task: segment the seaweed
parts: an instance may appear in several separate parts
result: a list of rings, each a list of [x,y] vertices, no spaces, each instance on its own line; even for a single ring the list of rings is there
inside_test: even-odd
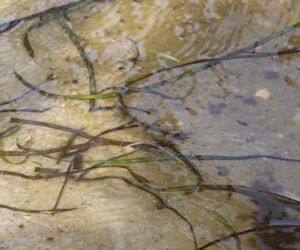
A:
[[[212,62],[218,60],[220,60],[220,62],[224,61],[242,59],[253,58],[251,59],[258,58],[262,58],[280,56],[292,54],[300,52],[300,48],[298,47],[296,48],[295,48],[280,50],[276,52],[271,52],[259,53],[255,52],[249,53],[235,56],[225,57],[224,56],[215,58],[209,58],[199,59],[189,62],[173,66],[160,69],[150,73],[144,75],[136,79],[132,80],[127,80],[125,86],[128,87],[134,84],[139,81],[141,81],[150,77],[157,74],[168,71],[189,66],[196,64]]]
[[[115,98],[120,96],[121,95],[136,93],[147,93],[160,96],[167,99],[178,100],[182,99],[181,98],[173,97],[171,97],[156,91],[150,90],[143,88],[125,88],[123,87],[117,88],[118,91],[108,93],[104,94],[103,95],[101,91],[99,94],[83,95],[66,95],[58,94],[47,92],[38,88],[37,86],[34,86],[27,81],[20,75],[16,72],[14,70],[14,74],[17,79],[26,87],[35,92],[40,94],[40,95],[48,97],[57,99],[70,100],[87,100],[106,99]]]
[[[52,108],[46,108],[41,110],[39,109],[35,109],[23,108],[21,109],[4,109],[0,110],[0,113],[15,113],[19,112],[19,113],[23,112],[36,113],[42,113],[47,111],[51,109]]]
[[[252,50],[269,42],[277,38],[286,34],[287,33],[297,29],[300,28],[300,22],[295,24],[287,27],[279,31],[278,31],[271,35],[265,37],[247,46],[229,53],[224,56],[218,58],[209,62],[208,63],[193,69],[172,77],[168,79],[153,83],[144,87],[145,89],[150,90],[160,87],[168,85],[174,82],[199,73],[212,67],[219,63],[224,59],[233,57],[244,53],[248,53]],[[297,47],[296,51],[300,50]]]
[[[0,150],[3,150],[4,146],[4,144],[2,140],[4,138],[12,135],[16,133],[20,128],[21,127],[17,125],[15,126],[7,128],[5,131],[0,132]],[[9,160],[3,155],[0,156],[3,161],[9,164],[22,164],[26,162],[27,161],[27,157],[25,157],[25,159],[18,162],[13,162]]]
[[[120,105],[113,105],[111,106],[95,107],[91,108],[90,111],[93,112],[101,111],[112,110],[121,109],[124,107]],[[151,111],[140,108],[135,107],[127,105],[125,105],[127,109],[129,109],[142,112],[147,114],[151,114]]]
[[[69,147],[74,141],[78,135],[83,129],[79,129],[76,133],[71,134],[70,138],[68,138],[67,142],[66,142],[64,147],[67,149],[69,148]],[[56,164],[60,164],[62,160],[65,156],[66,152],[65,151],[61,151],[58,156],[56,162]],[[75,160],[77,159],[76,157]]]
[[[42,19],[46,16],[60,12],[67,13],[78,10],[79,9],[93,2],[93,0],[80,0],[76,2],[73,2],[59,6],[48,9],[34,14],[21,18],[10,21],[0,24],[0,34],[10,30],[20,24],[26,21],[29,21],[33,19],[38,18]]]
[[[31,90],[29,90],[25,92],[19,96],[12,99],[11,100],[0,103],[0,106],[7,105],[7,104],[16,103],[17,101],[21,99],[27,95],[31,92],[33,91]],[[49,81],[51,81],[55,79],[53,75],[54,74],[49,74],[46,79],[46,80],[37,85],[37,87],[39,87],[48,82]]]
[[[65,179],[62,186],[57,199],[55,204],[53,208],[53,210],[56,210],[62,197],[64,189],[70,176],[70,171],[72,167],[75,163],[75,161],[77,165],[78,164],[78,160],[81,159],[80,154],[77,153],[73,158],[71,162],[70,162],[65,175]]]
[[[16,207],[3,204],[0,204],[0,208],[2,208],[17,212],[29,213],[44,214],[53,214],[65,212],[69,212],[78,209],[76,208],[70,208],[52,209],[32,209]]]
[[[125,79],[123,83],[116,86],[109,86],[99,91],[96,90],[96,74],[92,62],[70,24],[69,13],[84,7],[94,2],[93,0],[82,0],[56,7],[15,20],[0,24],[0,34],[10,30],[23,22],[39,18],[37,22],[28,27],[23,36],[23,44],[31,58],[35,55],[29,39],[30,32],[37,29],[50,22],[56,21],[68,36],[74,46],[77,50],[88,71],[89,87],[89,94],[66,95],[59,93],[58,94],[45,91],[40,88],[43,84],[53,79],[53,75],[49,75],[45,81],[35,86],[24,79],[21,75],[14,71],[14,77],[28,89],[21,95],[8,101],[2,102],[0,106],[15,103],[29,93],[34,92],[46,97],[64,100],[76,100],[89,101],[89,112],[112,110],[118,110],[125,123],[99,132],[95,135],[90,134],[82,128],[74,128],[54,123],[20,118],[11,118],[9,122],[17,124],[0,133],[0,158],[8,164],[22,164],[33,156],[39,156],[46,157],[56,162],[56,168],[35,167],[35,173],[31,175],[16,171],[0,170],[0,175],[22,178],[32,181],[59,178],[64,178],[63,182],[55,203],[52,209],[32,209],[22,208],[0,204],[0,208],[27,213],[43,213],[52,214],[71,211],[79,208],[58,208],[68,181],[81,182],[96,182],[108,180],[118,180],[145,193],[150,195],[164,208],[169,210],[184,222],[190,231],[195,249],[203,249],[235,237],[237,250],[242,248],[239,236],[264,230],[292,228],[300,229],[300,224],[262,224],[237,232],[231,224],[216,210],[208,211],[212,218],[223,226],[230,234],[207,243],[199,247],[193,223],[188,217],[188,211],[181,212],[162,198],[161,193],[179,192],[184,199],[185,196],[208,191],[234,193],[247,197],[256,204],[262,201],[293,210],[296,212],[300,212],[300,201],[284,194],[280,194],[266,189],[256,189],[245,186],[213,183],[208,177],[204,176],[196,161],[242,161],[256,159],[267,159],[298,164],[300,159],[289,158],[272,155],[239,155],[235,156],[223,155],[187,155],[180,151],[173,139],[185,139],[189,136],[185,133],[164,131],[155,122],[147,123],[130,113],[132,110],[142,112],[149,115],[151,111],[144,108],[135,107],[125,102],[125,96],[132,94],[140,94],[155,95],[165,99],[179,101],[184,98],[170,96],[154,89],[159,88],[201,72],[214,66],[223,61],[244,59],[249,58],[253,59],[287,55],[300,52],[299,47],[272,52],[257,53],[252,50],[300,27],[300,23],[292,25],[265,37],[254,43],[220,57],[200,59],[157,70],[134,80]],[[44,149],[28,147],[17,142],[16,143],[20,150],[16,151],[4,150],[2,138],[11,136],[21,128],[19,124],[41,127],[63,131],[70,134],[68,140],[61,146],[53,145],[49,148]],[[159,162],[175,162],[179,165],[183,165],[196,177],[196,181],[181,186],[177,183],[172,186],[161,186],[131,168],[133,164]],[[128,153],[116,155],[107,159],[85,159],[85,152],[96,146],[109,146],[117,146],[121,150],[129,147],[133,150]],[[140,87],[130,87],[130,86],[155,74],[201,63],[205,64],[169,78]],[[114,139],[109,139],[103,136],[127,129],[142,129],[151,139],[132,142]],[[50,107],[43,109],[20,108],[1,109],[0,113],[19,112],[25,112],[40,113],[48,111]],[[125,170],[129,177],[115,175],[102,175],[93,170],[105,168],[114,169],[120,171]],[[96,99],[113,99],[117,104],[95,107]],[[139,46],[133,39],[128,37],[136,49],[136,57],[133,61],[133,67],[138,63],[140,55]],[[23,160],[15,163],[7,159],[6,156],[26,156]],[[177,61],[178,60],[161,52],[146,48],[147,51]],[[82,143],[74,144],[78,137],[81,137]],[[139,151],[139,155],[129,159],[129,156]],[[68,163],[66,171],[61,167]],[[93,177],[88,176],[93,172]],[[172,140],[168,140],[171,136]]]
[[[287,158],[278,156],[266,155],[252,155],[232,156],[210,155],[184,155],[184,157],[190,160],[194,160],[196,159],[204,161],[212,160],[213,161],[240,161],[256,159],[268,159],[286,162],[291,162],[300,163],[300,159]],[[145,157],[133,158],[118,160],[95,160],[85,161],[86,164],[96,164],[100,163],[105,164],[123,164],[142,163],[157,162],[170,161],[174,161],[174,158],[169,156],[170,155],[161,155],[163,156],[149,157]]]
[[[229,240],[231,238],[246,234],[255,232],[273,229],[284,229],[291,228],[300,229],[300,224],[295,225],[293,224],[273,224],[269,225],[269,224],[267,225],[261,225],[254,227],[238,232],[230,234],[230,235],[219,238],[204,245],[199,248],[198,249],[198,250],[202,250],[207,248],[220,242]]]
[[[87,54],[84,49],[75,33],[74,32],[63,18],[59,18],[58,21],[59,24],[64,30],[78,51],[87,68],[88,72],[89,79],[89,83],[90,95],[94,95],[96,92],[96,84],[95,73],[93,65]],[[95,100],[91,98],[90,103],[90,109],[92,109],[95,105]]]
[[[237,233],[236,232],[233,227],[219,212],[215,211],[208,211],[209,215],[222,225],[223,225],[224,229],[225,227],[229,233],[233,234]],[[238,236],[233,237],[236,239],[236,249],[238,250],[242,250],[242,246],[240,240]]]

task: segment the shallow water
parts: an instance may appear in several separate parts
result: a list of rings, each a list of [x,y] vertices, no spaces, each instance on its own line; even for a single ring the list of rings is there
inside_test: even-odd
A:
[[[172,136],[165,137],[149,130],[135,128],[109,134],[105,137],[123,141],[152,143],[156,140],[169,139],[182,154],[197,155],[224,155],[229,156],[268,155],[299,159],[300,98],[299,83],[300,60],[297,53],[278,57],[252,58],[224,61],[198,74],[181,79],[155,90],[173,97],[183,97],[179,100],[170,100],[157,95],[137,93],[126,96],[123,101],[128,105],[148,110],[151,114],[130,110],[131,114],[141,121],[158,125],[162,129],[172,132],[188,133],[188,139],[177,139]],[[174,66],[179,63],[150,52],[144,48],[153,49],[175,57],[183,63],[203,58],[218,57],[253,43],[300,20],[300,2],[275,0],[249,1],[213,0],[209,1],[155,0],[151,1],[99,1],[70,14],[70,25],[77,34],[93,64],[96,73],[97,91],[110,86],[121,86],[126,82],[167,66]],[[195,249],[194,241],[188,224],[169,209],[161,207],[155,197],[125,183],[118,179],[84,182],[69,180],[58,208],[79,207],[73,211],[55,214],[29,214],[2,209],[0,216],[1,226],[0,247],[7,249]],[[48,74],[52,73],[56,79],[44,84],[41,88],[49,92],[63,94],[88,94],[88,72],[78,52],[60,26],[54,21],[30,33],[29,38],[35,53],[35,58],[30,58],[21,41],[24,33],[37,19],[21,24],[11,30],[0,35],[0,103],[21,95],[27,90],[14,76],[13,69],[35,86],[45,80]],[[240,194],[222,191],[196,190],[200,192],[155,192],[170,206],[178,211],[193,225],[198,247],[219,237],[229,234],[228,230],[209,215],[209,211],[217,211],[238,231],[262,224],[277,223],[299,223],[299,205],[293,207],[263,199],[252,199]],[[282,194],[296,200],[300,199],[299,163],[273,160],[264,158],[238,161],[212,160],[193,161],[208,184],[239,185]],[[118,126],[131,120],[119,110],[88,112],[88,101],[52,99],[33,92],[17,102],[0,107],[4,109],[34,108],[41,109],[52,107],[49,111],[42,113],[2,113],[0,122],[1,132],[13,125],[9,121],[11,117],[49,122],[78,129],[83,128],[85,132],[95,135],[104,130]],[[1,195],[0,203],[16,207],[35,209],[52,209],[64,180],[60,178],[34,181],[12,176],[3,175],[0,179]],[[196,177],[181,161],[127,164],[131,169],[151,182],[155,186],[166,187],[196,184]],[[15,140],[28,147],[43,149],[64,145],[70,134],[57,130],[24,124],[17,133],[3,140],[5,150],[19,150]],[[267,231],[240,236],[243,249],[300,249],[299,231],[292,228],[279,231]],[[0,4],[0,23],[5,22],[70,2],[61,0],[35,1],[2,0]],[[36,167],[67,169],[68,163],[55,164],[54,160],[39,156],[32,156],[23,164],[16,165],[1,162],[1,169],[33,175]],[[300,47],[300,30],[295,30],[255,49],[256,53],[271,52]],[[96,146],[83,154],[84,160],[104,160],[134,150],[129,147],[106,146]],[[193,65],[154,75],[133,86],[144,86],[171,77],[199,66]],[[92,172],[86,177],[113,176],[122,176],[138,184],[126,170],[118,168],[103,168]],[[209,249],[233,249],[236,243],[234,239],[215,245]],[[96,101],[96,107],[114,105],[114,99]],[[138,151],[127,158],[150,157],[153,153]],[[22,157],[8,157],[13,162],[21,161]],[[77,138],[75,143],[83,143],[87,139]],[[134,60],[138,51],[140,55],[135,65]],[[154,156],[164,153],[158,150]]]

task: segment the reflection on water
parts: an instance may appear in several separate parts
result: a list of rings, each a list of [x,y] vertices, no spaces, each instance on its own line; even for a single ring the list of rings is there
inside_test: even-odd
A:
[[[286,51],[300,46],[300,31],[296,29],[235,58],[228,58],[221,61],[210,61],[211,65],[202,72],[177,79],[150,92],[142,88],[199,67],[195,64],[164,71],[132,84],[127,83],[164,68],[201,59],[218,58],[299,22],[300,1],[267,0],[263,1],[207,1],[156,0],[152,1],[93,1],[85,7],[65,13],[67,25],[74,31],[81,45],[76,48],[58,21],[63,15],[30,32],[28,36],[35,57],[30,57],[23,44],[24,33],[40,20],[37,18],[23,22],[0,35],[0,72],[1,104],[19,96],[29,90],[14,77],[14,70],[34,87],[43,82],[40,88],[50,93],[65,95],[86,95],[90,92],[89,85],[92,70],[82,58],[83,49],[95,69],[96,94],[118,93],[112,99],[97,99],[94,112],[89,112],[89,101],[62,99],[31,92],[16,101],[1,105],[2,110],[11,111],[1,113],[1,132],[17,124],[21,125],[19,131],[2,138],[4,151],[22,151],[19,147],[43,150],[71,145],[73,151],[101,132],[130,122],[128,128],[109,132],[103,140],[94,140],[91,148],[82,151],[85,169],[92,166],[92,161],[109,159],[126,153],[114,166],[94,169],[86,173],[85,179],[108,177],[91,181],[68,180],[58,208],[78,208],[77,210],[54,214],[31,214],[2,209],[0,217],[3,229],[0,235],[0,246],[4,249],[32,248],[37,249],[125,249],[193,249],[219,237],[231,234],[227,227],[211,215],[211,210],[238,231],[260,225],[275,224],[299,224],[299,162],[282,161],[280,157],[299,159],[299,129],[300,123],[299,82],[300,59],[297,53],[277,55],[277,51]],[[44,177],[38,180],[31,180],[5,174],[0,179],[2,194],[0,203],[20,208],[41,209],[53,209],[65,178],[46,178],[49,174],[34,171],[57,170],[65,172],[72,157],[63,155],[63,161],[57,165],[54,160],[46,156],[57,157],[66,151],[59,150],[54,154],[31,155],[24,164],[24,156],[6,157],[1,164],[1,169],[31,175]],[[290,228],[264,230],[239,237],[243,249],[300,249],[299,228]],[[2,0],[0,4],[0,22],[3,23],[72,2],[64,0],[31,1]],[[237,246],[233,239],[211,247],[211,249],[232,249]],[[276,156],[250,159],[215,158],[215,156],[236,156],[257,155]],[[30,121],[48,122],[66,126],[53,129],[47,125]],[[197,173],[202,176],[207,186],[197,187]],[[128,89],[139,87],[138,92],[128,95],[126,88],[117,88],[127,84]],[[184,187],[164,193],[159,187]],[[139,158],[139,163],[125,163],[121,159]],[[154,193],[148,193],[130,184],[141,186]],[[48,13],[41,22],[56,13]],[[146,157],[153,162],[142,162]],[[189,223],[193,226],[194,239]],[[169,56],[175,57],[180,63],[173,60]],[[49,108],[44,112],[37,112]]]

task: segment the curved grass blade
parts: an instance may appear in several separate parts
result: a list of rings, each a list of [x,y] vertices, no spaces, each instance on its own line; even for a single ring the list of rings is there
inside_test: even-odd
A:
[[[207,160],[224,161],[222,160],[229,161],[236,161],[256,159],[268,159],[281,161],[285,162],[289,162],[300,163],[300,159],[295,159],[283,157],[268,155],[256,155],[234,156],[230,156],[208,155],[184,155],[187,159],[192,160],[196,158],[199,160]],[[155,157],[143,157],[127,159],[117,160],[98,160],[84,161],[84,163],[89,164],[125,164],[138,163],[157,162],[170,161],[174,161],[174,158],[171,157],[167,155],[163,156]]]
[[[98,168],[111,167],[116,167],[114,166],[125,169],[126,168],[130,173],[130,169],[126,166],[118,165],[108,165],[98,164],[96,165],[95,165],[91,167],[84,169],[83,170],[81,174],[77,177],[76,176],[76,180],[78,180],[82,178],[92,171],[93,170]],[[119,159],[126,156],[130,155],[134,153],[139,150],[135,150],[135,151],[127,153],[114,157],[110,158],[111,159]],[[82,164],[82,159],[81,162]]]
[[[231,60],[244,59],[251,58],[255,59],[256,58],[262,58],[278,56],[286,55],[295,53],[299,53],[300,51],[299,47],[290,49],[282,50],[275,52],[257,53],[253,53],[240,55],[229,57],[224,57],[211,58],[197,59],[197,60],[185,63],[170,67],[166,67],[153,72],[147,74],[143,76],[133,80],[127,80],[125,86],[128,87],[137,82],[143,80],[156,74],[184,67],[196,64],[211,62],[218,60],[224,61]]]
[[[23,39],[23,44],[29,55],[33,58],[34,56],[34,51],[29,41],[29,39],[28,37],[30,32],[36,29],[41,27],[46,24],[60,17],[66,16],[69,12],[76,10],[85,6],[88,2],[92,2],[90,1],[85,1],[82,1],[83,3],[75,5],[68,6],[68,8],[59,8],[57,9],[55,14],[49,15],[46,18],[45,15],[40,18],[39,22],[30,26],[24,34]]]
[[[103,95],[101,91],[99,94],[89,95],[63,95],[51,93],[40,89],[36,86],[34,86],[28,82],[23,78],[16,72],[14,71],[15,76],[24,86],[37,93],[44,96],[53,98],[57,99],[70,100],[85,100],[106,99],[118,97],[120,97],[120,91],[122,95],[136,93],[148,93],[160,96],[167,99],[178,100],[182,99],[183,98],[171,97],[170,97],[162,93],[151,90],[140,88],[125,88],[127,87],[118,88],[118,92],[113,92],[104,94]]]
[[[215,160],[238,161],[242,160],[261,159],[267,159],[280,161],[289,162],[300,163],[300,159],[296,159],[284,157],[269,155],[260,155],[256,154],[258,155],[251,155],[237,156],[233,156],[215,155],[196,155],[196,158],[199,160]]]
[[[25,147],[21,145],[17,142],[17,147],[24,151],[0,151],[0,155],[18,156],[25,155],[31,156],[34,155],[45,155],[59,152],[63,152],[71,150],[75,150],[84,148],[86,145],[85,143],[72,145],[64,146],[53,148],[44,149],[44,150],[37,149]]]
[[[26,31],[23,36],[23,44],[30,57],[34,58],[34,51],[29,41],[29,33],[34,30],[41,27],[47,23],[58,17],[54,16],[52,16],[52,15],[45,18],[40,19],[39,22],[36,23],[30,26]]]
[[[173,153],[167,150],[160,146],[160,144],[147,142],[134,142],[132,143],[122,147],[121,148],[120,150],[130,147],[136,146],[139,145],[148,145],[155,148],[160,150],[161,151],[165,153],[174,159],[174,160],[182,163],[185,164],[178,156]]]
[[[300,205],[300,200],[297,200],[282,194],[276,193],[270,191],[266,191],[266,194],[279,201],[283,203],[298,205]]]
[[[58,12],[69,13],[73,11],[77,10],[91,3],[96,0],[79,0],[81,1],[73,2],[55,7],[53,7],[44,11],[40,12],[21,18],[10,21],[0,24],[0,34],[5,32],[15,27],[23,22],[31,20],[40,17],[38,18],[43,18],[48,15],[53,14]]]
[[[26,158],[18,162],[13,162],[9,160],[4,156],[6,155],[0,155],[0,158],[5,162],[9,164],[16,164],[16,165],[25,163],[27,161],[28,157],[24,157]],[[0,138],[0,150],[4,151],[3,150],[4,146],[2,141]]]
[[[131,142],[124,142],[111,140],[107,139],[103,140],[104,138],[100,137],[102,138],[91,139],[85,143],[66,146],[64,146],[53,148],[44,149],[44,150],[37,149],[25,147],[21,145],[20,145],[17,140],[17,147],[24,151],[6,151],[0,150],[0,155],[13,156],[27,156],[38,155],[45,156],[49,154],[66,151],[73,150],[80,150],[70,153],[65,153],[64,156],[66,157],[78,152],[82,152],[94,146],[99,145],[116,145],[121,146],[131,144]],[[145,150],[146,143],[143,148],[137,145],[133,145],[132,147]]]
[[[133,64],[130,69],[134,68],[137,63],[140,59],[140,53],[137,42],[131,38],[129,37],[127,37],[128,40],[132,42],[134,46],[136,51],[136,55],[135,58],[131,58],[131,60],[133,63]]]
[[[8,101],[7,101],[0,103],[0,106],[6,105],[12,103],[14,103],[21,99],[25,96],[32,92],[32,90],[29,90],[19,96]],[[52,73],[48,75],[46,80],[37,85],[37,87],[39,87],[46,83],[46,82],[54,80],[56,78],[54,78]]]
[[[75,33],[69,26],[66,21],[62,18],[58,18],[58,22],[67,34],[69,38],[78,51],[87,68],[89,77],[89,81],[90,95],[95,95],[96,93],[96,81],[94,68],[92,63],[84,49]],[[91,98],[90,103],[90,109],[92,109],[95,105],[95,100]]]
[[[214,211],[210,210],[209,212],[208,210],[209,215],[215,220],[221,224],[228,231],[232,234],[236,233],[236,232],[232,226],[221,214],[216,211]],[[238,236],[234,237],[236,241],[236,249],[238,250],[242,250],[242,246],[239,238],[238,239]]]
[[[198,171],[196,168],[196,166],[186,159],[174,146],[170,146],[170,145],[168,142],[166,145],[165,141],[161,146],[161,142],[158,143],[160,144],[155,143],[141,142],[137,142],[130,144],[123,147],[123,148],[138,145],[149,145],[158,149],[162,151],[173,158],[175,160],[184,164],[188,166],[190,170],[194,173],[201,182],[204,182],[204,180],[202,176]],[[171,152],[163,148],[162,146],[166,146],[172,150],[174,152]]]
[[[140,184],[144,186],[147,186],[144,184],[150,184],[150,182],[144,177],[136,173],[129,168],[129,167],[121,165],[103,165],[99,164],[83,170],[81,174],[76,180],[78,180],[82,178],[92,171],[93,170],[101,168],[116,168],[123,169],[127,170],[132,177]]]
[[[15,77],[26,87],[30,89],[35,92],[39,93],[39,94],[44,96],[58,99],[62,99],[67,100],[67,99],[74,100],[86,100],[101,99],[105,99],[117,97],[119,96],[119,93],[115,92],[105,94],[85,95],[63,95],[51,93],[44,91],[32,85],[23,79],[18,73],[14,71]]]
[[[272,40],[273,40],[281,36],[298,28],[300,28],[300,23],[296,23],[296,24],[289,26],[285,28],[254,43],[250,45],[240,49],[238,49],[225,55],[225,56],[221,57],[206,64],[195,68],[191,70],[175,76],[168,79],[151,84],[144,87],[145,89],[152,90],[152,89],[168,85],[178,80],[180,80],[198,73],[203,71],[219,63],[225,58],[236,56],[240,54],[249,52],[250,51],[259,46],[261,46]]]
[[[233,233],[227,236],[221,237],[204,245],[197,249],[199,250],[203,250],[211,246],[215,245],[220,242],[226,241],[234,237],[250,233],[261,231],[273,229],[282,229],[291,228],[300,229],[300,224],[270,224],[266,225],[262,225],[250,228],[239,232]]]
[[[20,128],[20,126],[16,125],[17,126],[10,127],[4,131],[2,132],[0,132],[0,150],[3,150],[4,147],[2,139],[3,138],[10,136],[16,133]],[[14,163],[16,162],[12,162],[5,157],[4,155],[0,155],[1,159],[5,162],[9,164],[22,164],[26,162],[27,161],[27,157],[26,156],[24,160]]]

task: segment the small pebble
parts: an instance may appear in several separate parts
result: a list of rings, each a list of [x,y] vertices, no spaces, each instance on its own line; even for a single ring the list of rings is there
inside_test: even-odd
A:
[[[271,93],[266,89],[259,89],[255,94],[256,97],[259,97],[266,100],[267,99],[268,99]]]
[[[292,118],[292,123],[295,125],[300,126],[300,113],[295,114]]]

